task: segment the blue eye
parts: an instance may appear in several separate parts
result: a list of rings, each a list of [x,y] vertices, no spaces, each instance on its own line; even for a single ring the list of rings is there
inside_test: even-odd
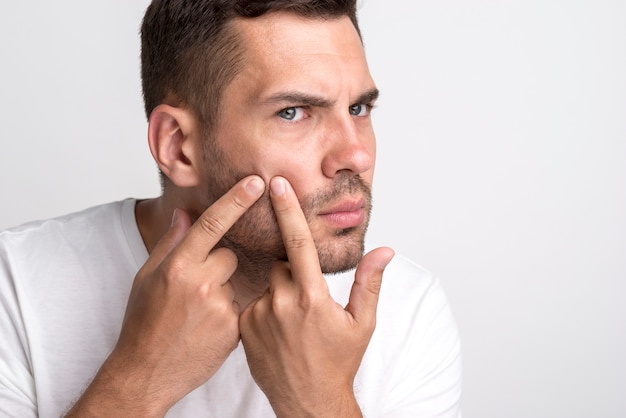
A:
[[[370,111],[370,106],[365,104],[354,104],[356,105],[351,105],[349,108],[349,113],[354,116],[365,116],[369,115]]]
[[[296,121],[301,120],[304,116],[304,110],[300,107],[288,107],[278,112],[278,116],[288,121]]]

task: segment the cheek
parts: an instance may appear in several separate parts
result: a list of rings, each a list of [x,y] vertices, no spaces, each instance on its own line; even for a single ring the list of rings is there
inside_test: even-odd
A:
[[[287,179],[292,185],[296,192],[304,187],[309,188],[315,184],[321,176],[321,163],[316,160],[315,154],[306,150],[293,151],[285,148],[275,150],[277,152],[268,152],[258,155],[255,161],[251,161],[251,166],[255,170],[254,173],[259,175],[268,183],[270,179],[276,176],[281,176]]]
[[[363,182],[363,184],[367,186],[370,192],[370,194],[374,186],[373,185],[373,175],[367,175],[372,172],[371,171],[366,173],[361,173],[360,176]]]
[[[278,227],[269,195],[269,191],[266,191],[264,195],[243,215],[248,221],[249,226],[252,224],[261,230],[267,231],[268,229],[274,229]]]
[[[368,170],[360,174],[361,178],[369,185],[371,186],[373,181],[375,167],[376,165],[376,141],[375,137],[372,132],[370,143],[369,141],[368,149],[372,156],[373,163],[371,169]]]

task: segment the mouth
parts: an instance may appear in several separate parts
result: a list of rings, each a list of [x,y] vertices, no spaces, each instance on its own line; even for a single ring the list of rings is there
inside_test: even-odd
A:
[[[318,217],[320,218],[331,227],[335,229],[346,229],[358,227],[364,222],[366,214],[365,203],[365,199],[361,198],[353,198],[351,199],[345,199],[333,206],[318,213]]]

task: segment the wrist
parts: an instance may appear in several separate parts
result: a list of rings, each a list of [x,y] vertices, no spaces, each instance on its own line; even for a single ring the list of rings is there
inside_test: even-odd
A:
[[[285,398],[270,401],[277,418],[290,418],[296,416],[306,418],[334,418],[338,417],[347,418],[362,418],[363,416],[352,390],[344,392],[337,392],[324,396],[309,396],[305,399],[298,401]]]
[[[88,387],[66,416],[66,418],[81,417],[120,417],[139,416],[149,418],[163,417],[175,402],[168,402],[167,397],[154,388],[150,378],[150,373],[146,370],[142,370],[137,367],[118,365],[114,359],[110,357],[102,366]]]

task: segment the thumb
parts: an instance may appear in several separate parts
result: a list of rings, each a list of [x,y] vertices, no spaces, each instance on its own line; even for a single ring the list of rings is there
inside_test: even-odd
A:
[[[351,314],[357,323],[375,323],[377,306],[382,280],[383,272],[395,254],[391,248],[385,247],[381,247],[371,251],[364,256],[357,267],[355,274],[355,280],[352,287],[348,304],[345,310]]]

